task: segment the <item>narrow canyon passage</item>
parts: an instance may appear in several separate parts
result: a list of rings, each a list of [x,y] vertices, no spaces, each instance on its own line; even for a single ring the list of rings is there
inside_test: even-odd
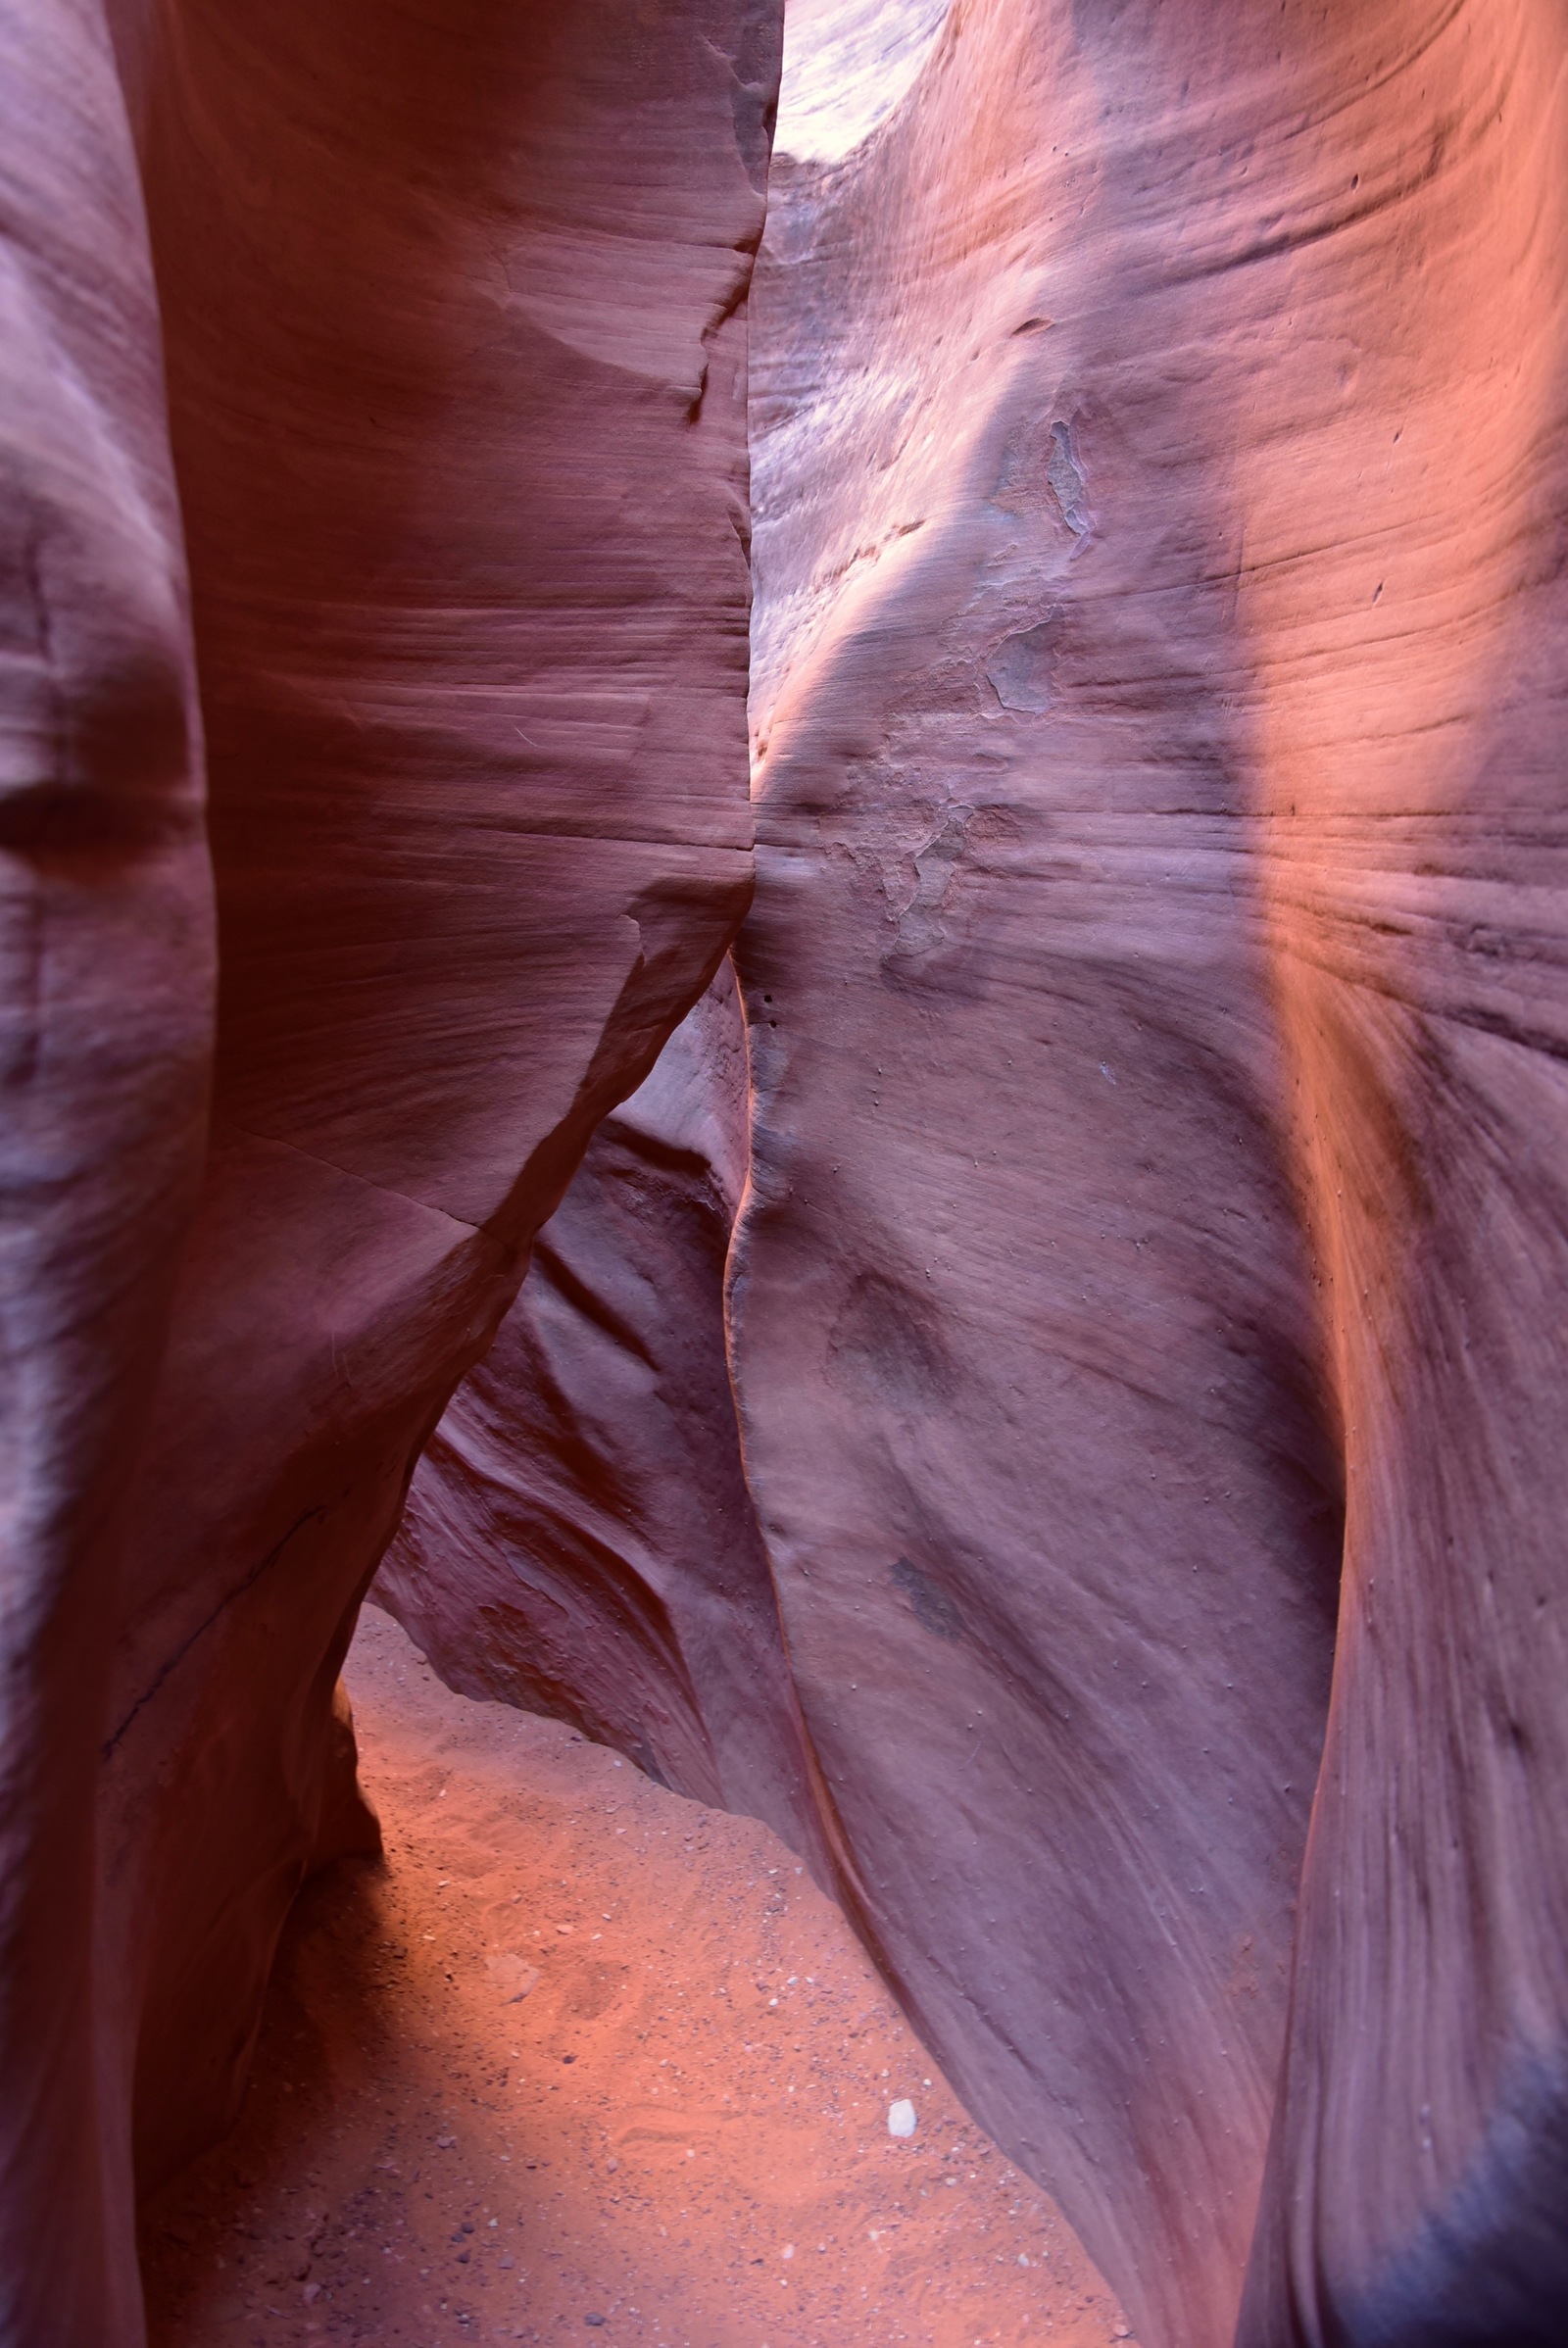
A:
[[[0,2348],[263,2348],[579,2337],[683,2348],[1561,2348],[1568,2331],[1568,0],[0,0]],[[349,1662],[376,1841],[338,1688]]]
[[[549,2341],[586,2333],[675,2348],[993,2347],[1038,2339],[1083,2348],[1130,2338],[1123,2317],[1057,2211],[969,2122],[882,1989],[841,1917],[768,1830],[678,1797],[559,1724],[450,1693],[387,1616],[368,1608],[348,1664],[366,1786],[383,1819],[385,1865],[349,1861],[316,1879],[292,1916],[272,1984],[255,2073],[237,2130],[148,2207],[143,2232],[154,2348],[303,2348],[306,2342]],[[889,2106],[906,2098],[916,2108],[912,2137],[889,2134]]]

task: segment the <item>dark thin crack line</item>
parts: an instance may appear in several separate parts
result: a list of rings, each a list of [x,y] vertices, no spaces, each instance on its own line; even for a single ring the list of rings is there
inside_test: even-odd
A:
[[[171,1655],[150,1684],[101,1748],[101,1759],[109,1760],[142,1709],[152,1700],[167,1680],[228,1607],[254,1586],[276,1561],[301,1529],[311,1521],[324,1521],[326,1509],[319,1505],[303,1513],[274,1545],[232,1590],[226,1592],[213,1609]]]

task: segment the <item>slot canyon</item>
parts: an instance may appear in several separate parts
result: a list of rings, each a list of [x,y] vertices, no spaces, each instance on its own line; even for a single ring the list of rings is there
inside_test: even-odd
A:
[[[1562,2348],[1568,2307],[1568,0],[1,0],[0,1417],[0,2348],[205,2348],[595,2336],[674,2348]]]

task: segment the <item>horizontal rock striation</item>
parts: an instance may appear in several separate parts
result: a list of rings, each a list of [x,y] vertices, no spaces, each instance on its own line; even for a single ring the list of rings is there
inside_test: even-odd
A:
[[[732,1271],[736,1391],[806,1718],[858,1869],[871,1936],[984,2121],[1055,2187],[1148,2340],[1227,2340],[1272,2132],[1239,2337],[1247,2348],[1549,2339],[1562,2324],[1565,2029],[1562,1667],[1563,924],[1564,97],[1560,16],[1548,7],[1080,5],[955,8],[905,101],[850,153],[780,163],[758,309],[759,883],[741,961],[755,1032],[755,1168]],[[1335,1685],[1298,1910],[1295,1888],[1343,1561]]]
[[[753,344],[759,893],[738,948],[752,1056],[752,1168],[731,1250],[727,1332],[743,1447],[836,1882],[867,1940],[985,2125],[1055,2190],[1150,2342],[1279,2348],[1553,2338],[1560,2324],[1563,2034],[1560,1685],[1561,915],[1562,104],[1559,23],[1544,5],[1345,7],[801,5],[794,10]],[[645,1589],[677,1590],[702,1552],[689,1491],[732,1489],[726,1413],[682,1425],[680,1511],[649,1507],[651,1418],[584,1399],[596,1360],[662,1397],[683,1390],[713,1235],[606,1209],[619,1139],[567,1198],[562,1244],[593,1263],[572,1322],[544,1289],[457,1407],[421,1475],[397,1595],[462,1686],[514,1686],[628,1745],[662,1702],[696,1773],[719,1742],[707,1687],[647,1617],[612,1702],[606,1568],[568,1563],[606,1516]],[[500,1672],[464,1582],[510,1608],[540,1567],[526,1656]],[[655,1080],[695,1131],[727,1096],[684,1047]],[[691,1305],[661,1324],[649,1287]]]
[[[726,963],[638,1091],[602,1123],[562,1204],[535,1246],[526,1282],[488,1354],[461,1386],[416,1470],[403,1521],[370,1594],[397,1615],[452,1687],[564,1718],[691,1797],[766,1819],[827,1873],[767,1560],[745,1482],[724,1346],[721,1284],[747,1165],[746,1041],[733,975]]]
[[[140,2337],[129,2238],[131,2113],[143,2183],[175,2167],[233,2112],[278,1925],[310,1860],[369,1834],[332,1688],[360,1596],[396,1523],[414,1462],[458,1378],[485,1349],[595,1124],[642,1076],[715,969],[748,899],[745,296],[759,235],[778,36],[774,15],[726,0],[420,12],[171,1],[116,11],[117,54],[86,4],[45,28],[6,20],[6,100],[22,216],[9,355],[20,499],[9,571],[21,664],[5,674],[7,720],[32,730],[5,844],[15,910],[18,1245],[5,1265],[20,1445],[8,1493],[24,1515],[6,1693],[16,1768],[7,1863],[6,2338],[95,2348]],[[70,2214],[69,2287],[36,2261]],[[212,872],[199,834],[197,739],[205,731]],[[214,1037],[209,934],[215,879],[221,984]]]
[[[750,354],[756,537],[749,802],[747,339],[780,26],[761,0],[386,8],[66,0],[44,20],[0,0],[5,149],[0,856],[6,1604],[0,1611],[0,2336],[32,2348],[137,2348],[130,2183],[165,2177],[233,2112],[280,1920],[309,1865],[372,1839],[336,1672],[370,1577],[456,1687],[563,1714],[673,1785],[772,1821],[833,1887],[979,2121],[1059,2199],[1151,2348],[1547,2348],[1568,2305],[1568,1860],[1561,1835],[1568,966],[1563,812],[1568,91],[1558,0],[797,0]]]
[[[139,2324],[122,2109],[101,2081],[94,1968],[94,1800],[119,1590],[119,1545],[179,1246],[200,1174],[213,1016],[212,889],[201,824],[200,730],[183,544],[169,447],[149,254],[123,103],[106,28],[90,5],[39,9],[0,6],[0,80],[7,123],[0,156],[0,2334],[8,2343],[131,2341]]]

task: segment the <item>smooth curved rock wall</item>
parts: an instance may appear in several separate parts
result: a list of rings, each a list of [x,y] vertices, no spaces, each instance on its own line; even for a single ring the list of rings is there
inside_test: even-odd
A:
[[[5,22],[6,117],[21,158],[9,412],[20,487],[10,574],[19,652],[5,684],[22,777],[10,803],[17,1242],[6,1266],[18,1443],[7,1496],[21,1514],[7,1660],[8,1806],[5,2337],[91,2348],[140,2337],[130,2236],[132,2113],[140,2182],[153,2182],[222,2127],[235,2106],[278,1925],[310,1860],[369,1834],[332,1688],[360,1595],[397,1520],[414,1461],[458,1378],[486,1347],[595,1124],[637,1083],[717,966],[752,888],[744,710],[748,611],[744,302],[758,236],[779,28],[770,12],[717,0],[418,11],[175,0],[116,17],[121,74],[89,7]],[[198,724],[205,726],[221,990],[212,1047],[210,875],[198,829]],[[176,1243],[180,1269],[167,1347],[161,1326]]]
[[[373,1589],[455,1688],[564,1718],[691,1797],[766,1819],[828,1874],[768,1565],[744,1479],[724,1344],[722,1293],[726,1256],[747,1172],[747,1049],[733,974],[726,963],[638,1091],[602,1123],[562,1204],[535,1246],[527,1279],[493,1346],[457,1392],[416,1471],[403,1520]]]
[[[722,978],[647,1084],[660,1046],[712,978],[746,902],[744,296],[758,233],[775,24],[717,0],[415,14],[178,0],[114,14],[68,0],[42,24],[0,7],[7,120],[4,718],[6,1594],[0,1918],[0,2331],[22,2342],[135,2344],[129,2182],[167,2173],[232,2110],[277,1926],[310,1860],[368,1835],[334,1678],[353,1613],[443,1411],[382,1589],[459,1683],[564,1711],[691,1790],[767,1815],[812,1856],[986,2126],[1056,2192],[1152,2348],[1457,2348],[1556,2341],[1567,2297],[1562,1580],[1563,990],[1564,27],[1559,0],[967,0],[801,7],[757,317],[757,904],[738,948],[749,1063]],[[536,1228],[559,1205],[533,1291],[509,1311]]]
[[[1560,2332],[1567,2304],[1568,1856],[1555,1824],[1568,1748],[1562,1701],[1568,1628],[1559,1528],[1568,1501],[1562,1300],[1568,1268],[1568,927],[1564,855],[1565,510],[1568,506],[1568,110],[1562,12],[1521,0],[1501,8],[1353,10],[1290,92],[1322,125],[1311,170],[1272,237],[1287,240],[1294,354],[1275,398],[1290,469],[1258,433],[1237,466],[1248,511],[1248,585],[1241,607],[1258,676],[1257,779],[1267,823],[1275,982],[1293,1070],[1295,1150],[1321,1276],[1348,1491],[1344,1589],[1329,1733],[1301,1888],[1288,2056],[1240,2337],[1244,2344],[1544,2342]]]
[[[1562,1776],[1561,1622],[1562,968],[1563,20],[1553,8],[1347,7],[958,9],[904,108],[839,168],[780,169],[759,310],[760,885],[742,957],[758,1049],[754,1183],[737,1245],[733,1339],[747,1447],[808,1723],[861,1864],[872,1933],[981,2117],[1054,2184],[1148,2338],[1228,2337],[1267,2128],[1274,2135],[1240,2336],[1250,2345],[1548,2339],[1563,2311],[1564,1867],[1549,1821]],[[1313,1777],[1343,1487],[1344,1590],[1327,1755],[1303,1874],[1283,2097],[1271,2122],[1300,1834]],[[898,1701],[927,1674],[944,1708]]]
[[[130,2340],[138,2319],[122,2108],[101,2090],[93,1944],[94,1797],[118,1592],[118,1546],[179,1242],[199,1176],[212,1029],[212,888],[201,831],[200,732],[180,522],[168,444],[154,293],[130,138],[106,29],[92,6],[29,7],[0,7],[0,75],[8,122],[0,157],[0,2336],[9,2342]]]
[[[815,7],[795,10],[754,336],[759,896],[740,942],[753,1083],[752,1170],[729,1264],[729,1343],[742,1440],[839,1891],[986,2127],[1056,2191],[1150,2343],[1285,2348],[1554,2339],[1563,2304],[1560,1734],[1561,970],[1562,18],[1552,6],[994,4]],[[483,1380],[484,1478],[433,1454],[448,1527],[416,1513],[424,1632],[451,1672],[489,1653],[465,1592],[561,1550],[562,1529],[508,1550],[473,1503],[499,1452],[559,1478],[534,1358],[513,1350]],[[668,1232],[599,1220],[593,1293],[609,1309],[672,1272]],[[611,1725],[598,1641],[530,1698]],[[621,1366],[669,1391],[694,1338],[644,1313]],[[602,1496],[644,1475],[642,1424],[594,1454]],[[703,1067],[669,1060],[691,1123],[714,1103]],[[706,1691],[670,1662],[664,1700],[686,1722]],[[720,1413],[706,1481],[730,1475]]]
[[[754,1175],[732,1266],[732,1339],[746,1448],[805,1714],[850,1857],[861,1928],[983,2124],[1054,2190],[1147,2340],[1218,2344],[1232,2333],[1283,2038],[1295,1894],[1327,1703],[1341,1523],[1340,1460],[1289,1142],[1290,1069],[1273,1007],[1236,577],[1243,515],[1231,480],[1236,278],[1195,270],[1195,197],[1228,60],[1204,57],[1207,11],[1105,12],[1040,6],[955,12],[904,106],[840,165],[778,165],[759,305],[756,385],[760,885],[739,956],[754,1032]]]

